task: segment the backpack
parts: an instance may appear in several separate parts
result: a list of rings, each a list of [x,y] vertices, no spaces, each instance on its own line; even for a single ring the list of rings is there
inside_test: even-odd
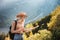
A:
[[[15,33],[11,33],[11,30],[12,26],[10,26],[9,30],[10,28],[9,32],[10,38],[11,39],[13,40],[14,38]],[[14,30],[16,30],[17,20],[15,20],[15,26]]]

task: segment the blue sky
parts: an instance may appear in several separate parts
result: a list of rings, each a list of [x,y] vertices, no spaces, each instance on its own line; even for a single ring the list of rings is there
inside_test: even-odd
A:
[[[60,5],[60,0],[0,0],[0,30],[3,31],[2,29],[5,28],[4,30],[7,29],[8,31],[8,26],[11,24],[12,20],[16,19],[15,16],[20,12],[26,12],[26,13],[28,16],[25,23],[27,23],[37,20],[35,19],[39,19],[49,14],[51,14],[49,13],[55,9],[57,5]]]

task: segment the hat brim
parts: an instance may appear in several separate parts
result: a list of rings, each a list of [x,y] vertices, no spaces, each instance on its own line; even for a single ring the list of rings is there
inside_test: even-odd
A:
[[[15,17],[24,17],[22,16],[27,17],[27,15],[26,15],[18,15]]]

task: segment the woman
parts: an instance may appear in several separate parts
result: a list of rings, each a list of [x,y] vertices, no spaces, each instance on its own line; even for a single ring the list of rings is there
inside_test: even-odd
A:
[[[22,34],[24,33],[22,32],[27,32],[33,29],[35,29],[35,26],[34,28],[26,29],[24,27],[25,18],[27,17],[26,13],[22,12],[20,13],[16,16],[17,18],[17,23],[16,30],[14,30],[15,25],[15,21],[12,22],[12,26],[11,31],[13,33],[15,33],[14,40],[23,40]]]

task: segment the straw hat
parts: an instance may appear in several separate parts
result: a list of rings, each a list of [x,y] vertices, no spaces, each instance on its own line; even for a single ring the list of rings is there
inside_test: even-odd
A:
[[[22,16],[27,17],[26,13],[22,12],[16,15],[18,16],[15,17],[24,17]]]

